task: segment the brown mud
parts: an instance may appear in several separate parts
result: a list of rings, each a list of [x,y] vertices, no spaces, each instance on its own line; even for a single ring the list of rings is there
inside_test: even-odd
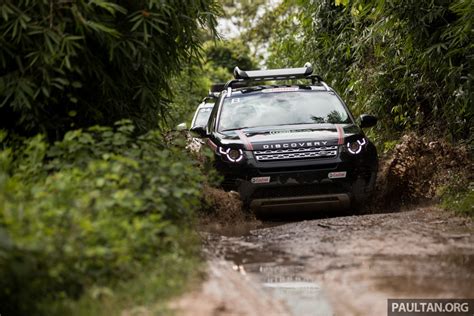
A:
[[[400,206],[429,201],[436,201],[446,187],[455,183],[459,186],[466,186],[474,180],[474,165],[467,146],[451,144],[447,141],[418,136],[414,133],[410,133],[403,136],[392,152],[383,157],[380,164],[375,195],[370,207],[383,211],[389,208],[395,209]]]
[[[474,296],[474,224],[472,220],[454,215],[433,207],[426,207],[408,211],[393,213],[325,218],[286,223],[260,223],[258,228],[250,228],[237,236],[232,228],[221,227],[221,231],[202,232],[210,270],[209,276],[201,288],[180,299],[179,312],[187,315],[385,315],[387,298],[465,298]],[[196,307],[204,304],[210,304],[204,312],[198,313]],[[250,296],[241,292],[252,291]],[[260,305],[263,301],[266,307]]]

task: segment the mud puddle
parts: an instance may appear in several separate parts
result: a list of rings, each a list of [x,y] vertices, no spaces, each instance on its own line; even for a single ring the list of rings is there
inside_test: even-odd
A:
[[[225,258],[234,263],[234,269],[241,273],[248,274],[260,283],[265,291],[284,304],[292,315],[317,315],[326,316],[333,315],[331,307],[325,296],[320,284],[313,279],[304,274],[304,265],[294,260],[290,259],[286,253],[276,250],[255,250],[236,253],[229,253]]]
[[[252,229],[244,232],[244,236],[236,237],[233,229],[224,229],[225,235],[233,234],[233,237],[212,234],[208,236],[214,253],[217,253],[227,261],[233,263],[233,270],[242,275],[250,278],[259,285],[265,292],[285,306],[290,315],[315,315],[328,316],[334,314],[330,305],[319,282],[304,273],[306,256],[294,257],[274,246],[269,247],[258,244],[258,235],[254,234]],[[284,222],[266,222],[260,224],[258,228],[270,228],[285,224]]]

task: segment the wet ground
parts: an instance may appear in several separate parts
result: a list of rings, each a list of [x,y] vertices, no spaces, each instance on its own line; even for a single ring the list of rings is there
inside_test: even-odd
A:
[[[219,259],[222,265],[232,268],[237,283],[241,280],[244,287],[250,284],[256,291],[246,302],[252,301],[252,297],[256,296],[278,308],[266,307],[265,315],[386,315],[387,298],[474,298],[474,222],[435,208],[428,207],[405,212],[352,216],[345,214],[321,215],[312,219],[292,218],[283,223],[282,219],[259,222],[249,222],[244,225],[210,226],[204,227],[205,250],[211,262]],[[220,285],[216,283],[217,291],[224,293],[219,303],[224,309],[213,309],[212,315],[261,315],[250,305],[243,309],[236,308],[240,301],[226,302],[225,294],[228,288],[224,279]],[[204,295],[199,301],[208,299]]]

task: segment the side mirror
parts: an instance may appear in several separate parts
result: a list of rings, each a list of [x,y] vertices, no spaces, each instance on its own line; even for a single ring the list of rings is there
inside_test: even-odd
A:
[[[196,126],[192,128],[191,127],[190,131],[195,134],[196,134],[201,138],[206,138],[207,136],[206,128],[203,126]]]
[[[371,115],[366,114],[362,114],[360,117],[360,127],[363,128],[367,128],[375,126],[377,123],[377,118]]]
[[[176,128],[177,131],[182,131],[187,130],[187,124],[185,123],[181,123],[177,125]]]

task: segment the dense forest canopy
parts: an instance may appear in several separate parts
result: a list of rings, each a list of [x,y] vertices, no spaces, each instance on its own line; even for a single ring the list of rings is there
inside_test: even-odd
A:
[[[145,130],[157,126],[159,119],[164,119],[168,101],[171,97],[170,77],[180,71],[184,65],[197,58],[202,40],[202,26],[213,33],[216,25],[216,15],[220,7],[212,0],[189,1],[179,0],[160,1],[156,0],[73,1],[25,0],[14,1],[6,0],[0,6],[0,124],[23,134],[41,132],[58,139],[66,130],[97,124],[110,124],[122,118],[132,119],[140,130]]]

